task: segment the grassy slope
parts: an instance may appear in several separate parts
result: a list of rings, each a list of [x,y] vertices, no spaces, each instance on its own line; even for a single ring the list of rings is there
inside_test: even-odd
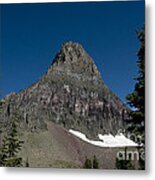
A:
[[[21,137],[25,142],[23,146],[23,149],[21,153],[24,160],[28,160],[30,167],[53,167],[58,168],[56,167],[69,168],[82,168],[85,161],[86,156],[92,159],[95,154],[99,161],[100,168],[105,169],[115,169],[115,163],[116,155],[119,150],[123,150],[123,148],[103,148],[92,145],[87,143],[83,141],[71,134],[65,129],[59,125],[49,122],[47,123],[48,130],[43,132],[34,133],[30,132],[23,132]]]

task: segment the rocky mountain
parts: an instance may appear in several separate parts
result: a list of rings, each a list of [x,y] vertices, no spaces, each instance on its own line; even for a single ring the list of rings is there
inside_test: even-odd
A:
[[[63,44],[59,52],[48,69],[45,75],[39,79],[36,83],[18,93],[12,93],[6,96],[3,100],[2,110],[0,114],[0,131],[2,132],[9,129],[9,123],[13,114],[18,111],[20,128],[25,131],[29,132],[47,131],[47,123],[51,121],[67,129],[74,129],[84,133],[90,138],[95,139],[98,133],[109,133],[116,134],[118,130],[123,128],[128,115],[128,109],[115,94],[110,91],[103,81],[99,72],[93,60],[79,43],[68,42]]]
[[[30,167],[51,167],[74,168],[82,168],[87,156],[87,158],[92,159],[95,154],[99,162],[99,168],[108,169],[115,169],[116,158],[117,152],[125,149],[117,147],[112,148],[106,147],[99,147],[88,143],[82,140],[70,133],[69,129],[79,131],[87,136],[87,138],[94,140],[98,140],[98,134],[110,133],[115,135],[119,130],[124,128],[125,123],[128,118],[128,114],[129,110],[114,93],[112,93],[103,81],[99,72],[93,60],[79,43],[68,42],[62,45],[61,49],[52,62],[45,75],[44,75],[36,82],[29,87],[17,93],[12,93],[6,96],[1,100],[0,117],[0,147],[2,143],[3,135],[10,130],[10,122],[15,114],[18,116],[19,122],[19,127],[18,131],[20,139],[22,139],[24,143],[20,153],[24,162],[28,162]],[[135,147],[128,147],[131,149]]]

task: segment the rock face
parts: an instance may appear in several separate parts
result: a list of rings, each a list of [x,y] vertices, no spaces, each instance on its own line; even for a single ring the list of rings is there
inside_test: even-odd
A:
[[[34,132],[47,129],[47,122],[51,121],[60,125],[67,129],[74,129],[82,132],[90,138],[95,138],[98,133],[109,133],[116,134],[119,129],[123,128],[128,113],[128,109],[117,96],[112,93],[104,83],[98,70],[91,57],[86,52],[80,44],[69,42],[62,45],[60,52],[56,56],[46,74],[35,83],[26,89],[17,94],[13,93],[7,96],[2,100],[4,101],[0,115],[0,127],[1,133],[9,128],[9,122],[13,114],[17,111],[20,118],[20,128],[26,131]]]

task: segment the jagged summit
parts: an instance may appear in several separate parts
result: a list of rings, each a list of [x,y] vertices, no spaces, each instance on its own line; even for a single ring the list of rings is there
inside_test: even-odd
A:
[[[81,52],[85,50],[84,49],[80,43],[70,41],[68,42],[63,43],[61,49],[63,50],[72,51],[70,50],[80,51],[81,49]]]
[[[82,46],[81,44],[73,42],[65,42],[67,43],[63,43],[59,52],[56,56],[54,60],[53,61],[52,66],[55,63],[61,62],[70,63],[78,62],[79,63],[87,63],[85,62],[93,64],[94,63],[92,59],[85,50]]]
[[[86,52],[80,43],[72,42],[66,42],[65,44],[64,42],[61,48],[60,52],[66,55],[67,55],[74,56],[72,55],[79,57],[84,56],[84,54],[88,54]]]
[[[73,42],[65,42],[67,43],[63,43],[61,47],[60,52],[58,53],[53,61],[52,66],[55,62],[59,61],[64,62],[69,61],[67,62],[75,61],[79,60],[80,57],[82,57],[87,54],[88,55],[84,49],[81,44]],[[84,58],[83,60],[85,60]]]
[[[49,75],[54,74],[58,74],[63,76],[63,74],[66,74],[67,76],[78,77],[78,79],[83,76],[84,77],[85,77],[85,80],[92,79],[100,81],[100,83],[103,82],[103,81],[99,72],[93,60],[85,50],[82,46],[81,44],[73,42],[67,42],[63,44],[59,52],[55,57],[47,73]],[[84,78],[81,78],[81,80],[84,79]]]

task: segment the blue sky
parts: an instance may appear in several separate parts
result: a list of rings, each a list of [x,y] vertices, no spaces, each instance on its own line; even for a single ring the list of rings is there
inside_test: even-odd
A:
[[[33,4],[18,4],[0,5],[1,26],[0,29],[1,40],[0,53],[1,76],[0,88],[2,96],[14,91],[14,92],[18,92],[38,80],[47,70],[53,59],[60,48],[62,43],[69,41],[77,42],[81,43],[86,50],[94,60],[107,86],[125,102],[125,96],[133,90],[135,82],[131,79],[137,75],[136,54],[140,44],[136,36],[135,31],[144,25],[144,1],[132,1],[127,2],[116,2],[70,3],[55,3]]]

